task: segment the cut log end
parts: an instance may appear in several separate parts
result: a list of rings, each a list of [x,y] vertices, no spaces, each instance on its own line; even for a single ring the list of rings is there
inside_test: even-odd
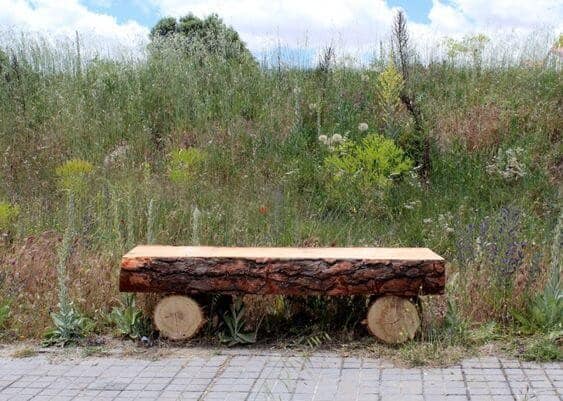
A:
[[[408,299],[397,296],[389,295],[377,299],[369,308],[367,318],[367,325],[370,332],[381,341],[390,344],[398,344],[413,339],[420,326],[421,322],[417,307]]]
[[[177,295],[173,295],[164,298],[156,305],[154,312],[154,322],[157,329],[163,337],[173,340],[185,340],[194,336],[202,326],[205,320],[203,313],[198,303],[189,297]]]

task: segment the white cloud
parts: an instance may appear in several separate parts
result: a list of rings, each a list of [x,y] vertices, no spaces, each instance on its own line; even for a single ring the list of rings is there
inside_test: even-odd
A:
[[[74,37],[75,32],[78,31],[85,45],[91,52],[112,53],[126,48],[131,49],[144,45],[147,41],[148,28],[132,20],[121,24],[112,16],[90,11],[77,0],[0,0],[0,31],[26,32],[53,35],[57,37]]]
[[[195,0],[188,3],[181,0],[152,0],[163,15],[180,16],[191,12],[200,17],[215,13],[219,14],[225,21],[236,29],[252,50],[261,50],[279,42],[291,46],[299,46],[320,47],[331,43],[344,45],[349,48],[360,49],[368,46],[373,47],[387,32],[395,9],[388,6],[384,0],[271,0]]]
[[[191,12],[200,17],[216,13],[236,29],[252,50],[257,51],[273,47],[279,43],[290,46],[319,48],[330,43],[351,53],[364,53],[377,47],[380,40],[387,41],[391,24],[396,8],[390,7],[385,0],[195,0],[188,2],[181,0],[151,0],[163,15],[180,16]],[[429,54],[430,48],[435,47],[447,36],[460,37],[464,35],[480,32],[499,38],[508,33],[518,33],[522,38],[537,29],[549,27],[560,32],[563,26],[563,3],[558,0],[433,0],[427,24],[408,22],[413,42]]]
[[[237,30],[253,52],[257,52],[273,48],[279,44],[296,48],[308,48],[316,50],[330,44],[336,45],[337,53],[348,52],[356,56],[377,49],[380,41],[387,42],[393,16],[397,9],[392,7],[384,0],[151,0],[135,0],[139,6],[158,10],[161,15],[181,16],[191,12],[201,17],[216,13]],[[510,32],[525,35],[536,29],[550,27],[557,33],[563,30],[563,2],[559,0],[432,0],[432,6],[428,16],[429,23],[408,22],[412,40],[420,47],[428,49],[441,41],[444,36],[458,37],[475,32],[483,32],[492,37],[502,37],[497,32]],[[103,46],[102,50],[110,52],[114,48],[138,48],[147,43],[148,28],[135,21],[120,23],[112,16],[91,11],[78,0],[0,0],[0,32],[11,29],[36,31],[58,35],[72,35],[78,30],[82,37],[91,37],[92,47]],[[112,0],[94,0],[101,4],[110,5]]]

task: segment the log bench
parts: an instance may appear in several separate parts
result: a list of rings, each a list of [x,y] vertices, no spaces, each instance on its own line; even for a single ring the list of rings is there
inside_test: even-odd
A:
[[[314,295],[345,296],[352,295],[373,295],[374,301],[368,309],[367,324],[369,331],[381,340],[390,343],[399,343],[413,338],[420,326],[419,310],[413,302],[419,295],[442,294],[445,286],[445,272],[444,259],[427,248],[254,248],[167,246],[138,246],[122,257],[118,289],[123,292],[146,292],[172,294],[160,300],[155,309],[154,316],[155,325],[162,335],[171,339],[184,339],[192,337],[204,323],[203,311],[191,295],[213,293],[217,294],[240,295],[246,294],[303,296]]]

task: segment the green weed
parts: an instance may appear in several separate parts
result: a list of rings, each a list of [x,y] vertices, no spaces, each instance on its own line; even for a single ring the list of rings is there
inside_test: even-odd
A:
[[[150,336],[152,332],[152,329],[150,320],[144,316],[142,311],[137,308],[136,303],[135,294],[125,294],[122,298],[121,303],[119,307],[114,307],[108,316],[108,320],[115,326],[118,334],[123,337],[138,340],[144,336]]]
[[[230,347],[236,345],[251,344],[256,342],[256,337],[260,324],[258,324],[256,330],[253,332],[247,332],[245,328],[245,320],[244,316],[245,312],[245,307],[241,300],[237,298],[230,306],[228,311],[223,314],[224,330],[219,333],[219,340],[223,343]]]

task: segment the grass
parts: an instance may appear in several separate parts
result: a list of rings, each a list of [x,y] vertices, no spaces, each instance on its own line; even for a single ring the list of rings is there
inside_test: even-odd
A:
[[[34,348],[30,347],[25,347],[17,349],[11,354],[12,359],[13,358],[19,358],[17,359],[28,358],[33,357],[37,355],[37,351]]]
[[[329,69],[265,68],[217,60],[213,55],[186,56],[172,46],[160,46],[159,53],[140,60],[89,60],[78,70],[73,54],[29,39],[4,50],[12,59],[0,67],[0,202],[6,215],[0,228],[1,305],[10,305],[9,320],[2,329],[13,338],[42,336],[58,303],[56,279],[57,249],[66,225],[66,201],[69,190],[74,194],[77,234],[67,259],[68,295],[78,310],[94,322],[97,332],[110,331],[104,318],[119,301],[116,283],[118,260],[127,249],[139,243],[263,246],[430,246],[448,260],[448,295],[430,302],[425,311],[433,319],[421,335],[421,356],[413,355],[412,360],[427,359],[438,345],[461,348],[475,326],[492,324],[504,335],[515,336],[519,325],[510,312],[516,309],[526,316],[526,300],[541,293],[554,268],[550,251],[562,202],[558,187],[561,180],[561,71],[550,65],[489,63],[481,66],[448,62],[414,66],[408,88],[418,97],[424,120],[424,132],[430,139],[430,168],[426,179],[415,170],[395,179],[357,180],[352,191],[335,190],[334,180],[325,167],[337,151],[317,140],[319,134],[332,138],[336,133],[359,146],[368,135],[380,134],[393,141],[416,163],[419,144],[408,111],[393,99],[393,88],[388,86],[382,99],[381,82],[397,82],[382,59],[369,68],[355,69],[331,65]],[[331,300],[314,298],[303,302],[296,300],[274,301],[246,317],[257,322],[267,310],[257,338],[287,338],[312,344],[366,336],[361,321],[365,300]],[[315,338],[311,327],[329,337]],[[407,345],[402,352],[410,354],[417,345]],[[550,353],[538,345],[535,355]],[[512,174],[515,162],[522,174]]]

